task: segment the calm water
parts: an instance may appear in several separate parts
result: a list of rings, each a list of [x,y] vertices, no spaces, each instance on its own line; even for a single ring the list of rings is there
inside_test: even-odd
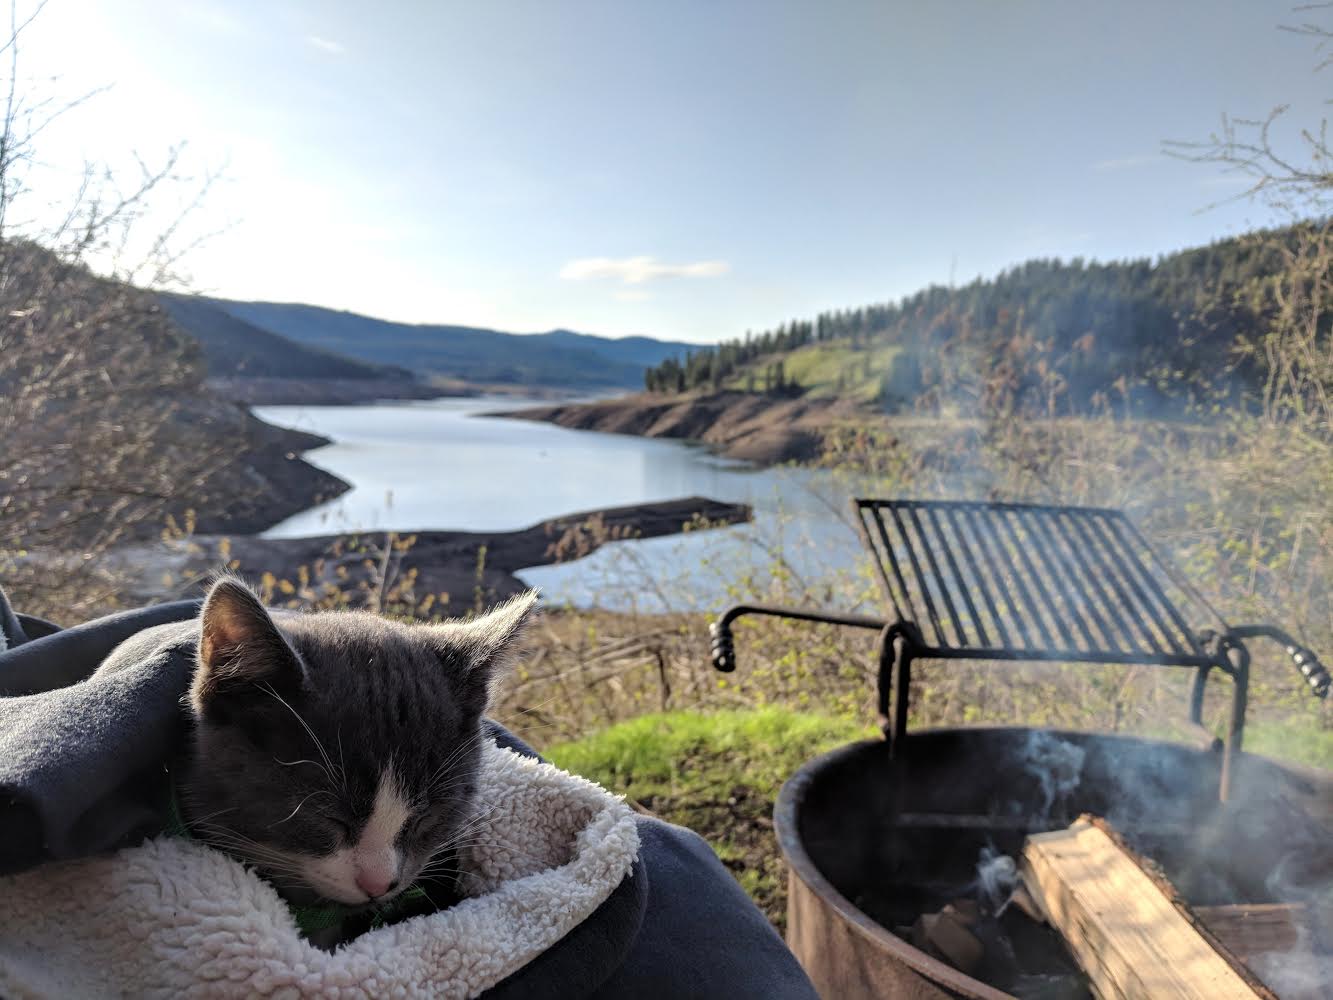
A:
[[[523,399],[452,399],[353,406],[256,406],[255,413],[269,422],[322,434],[335,443],[307,454],[307,459],[354,485],[343,497],[290,518],[265,533],[274,538],[359,530],[511,530],[572,512],[698,495],[755,506],[755,524],[680,536],[614,543],[583,560],[557,566],[534,567],[518,574],[528,583],[541,587],[550,602],[625,608],[714,608],[732,593],[750,594],[768,581],[775,549],[781,548],[793,571],[809,576],[851,564],[858,548],[852,532],[831,513],[842,512],[848,494],[823,473],[794,469],[758,470],[679,442],[571,430],[548,424],[486,417],[484,412],[528,405]]]

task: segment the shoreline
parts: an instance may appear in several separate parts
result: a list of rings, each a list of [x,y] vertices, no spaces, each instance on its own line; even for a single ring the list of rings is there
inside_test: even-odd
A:
[[[614,390],[606,388],[552,387],[505,384],[472,383],[437,376],[428,381],[403,379],[303,378],[259,376],[216,376],[206,379],[207,387],[219,397],[242,406],[282,406],[286,405],[349,406],[406,401],[481,398],[489,396],[558,401],[568,401]]]
[[[207,379],[208,388],[222,397],[241,406],[308,405],[362,405],[384,401],[419,400],[475,395],[452,386],[437,386],[422,382],[392,379],[349,379],[220,376]]]
[[[388,563],[399,578],[415,571],[414,591],[417,598],[444,593],[462,600],[459,606],[470,607],[478,596],[490,603],[529,589],[515,574],[523,569],[581,559],[613,541],[644,539],[748,522],[754,516],[750,505],[693,497],[592,510],[560,516],[512,531],[416,531],[347,533],[276,540],[255,535],[196,535],[183,540],[124,547],[112,555],[119,570],[135,581],[127,593],[140,603],[196,595],[220,567],[255,581],[267,574],[294,584],[303,577],[314,591],[328,584],[353,594],[375,574],[367,562],[377,565],[389,540],[413,544],[390,555]],[[164,571],[175,582],[163,585]]]
[[[705,394],[661,395],[642,393],[591,402],[564,403],[516,410],[490,412],[490,416],[550,423],[573,429],[700,442],[724,457],[751,462],[761,467],[791,462],[810,462],[823,453],[824,435],[832,424],[866,418],[863,410],[850,401],[820,398],[785,398],[730,391]]]

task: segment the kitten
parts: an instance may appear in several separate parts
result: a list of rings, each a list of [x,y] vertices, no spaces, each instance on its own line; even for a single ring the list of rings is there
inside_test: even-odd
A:
[[[224,577],[212,587],[201,612],[197,665],[188,699],[196,722],[181,789],[185,819],[195,836],[255,866],[294,904],[329,901],[356,906],[379,906],[398,895],[420,875],[449,864],[439,854],[464,843],[475,806],[484,713],[495,677],[504,669],[534,611],[536,592],[524,594],[471,621],[408,625],[357,611],[273,615],[242,582]]]

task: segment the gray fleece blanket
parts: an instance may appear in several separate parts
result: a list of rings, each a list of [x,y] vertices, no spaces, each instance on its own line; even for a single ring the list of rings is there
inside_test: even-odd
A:
[[[167,767],[180,748],[186,720],[178,704],[192,670],[192,645],[187,641],[165,643],[143,635],[138,667],[88,680],[109,650],[153,626],[196,617],[198,604],[185,602],[125,613],[63,630],[14,614],[0,595],[0,630],[7,648],[0,652],[0,874],[75,872],[121,848],[142,862],[166,824],[169,783]],[[487,997],[814,997],[814,990],[782,942],[699,837],[680,828],[640,816],[633,821],[639,847],[629,875],[561,937],[480,994]],[[10,923],[0,926],[0,963],[40,963],[40,953]],[[491,725],[497,746],[534,759],[537,755],[501,727]],[[43,969],[19,969],[20,980],[41,984]],[[156,630],[156,634],[186,635],[189,630]],[[235,992],[253,993],[254,980]]]

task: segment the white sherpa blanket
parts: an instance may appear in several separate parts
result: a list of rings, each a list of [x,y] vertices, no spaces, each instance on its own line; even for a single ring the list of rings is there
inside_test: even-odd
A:
[[[272,887],[242,864],[197,842],[161,837],[108,856],[50,865],[0,880],[0,995],[7,998],[128,996],[267,997],[473,997],[504,979],[546,950],[589,916],[630,872],[639,847],[633,811],[596,784],[490,744],[483,761],[478,845],[463,860],[467,898],[449,909],[368,932],[332,953],[320,951],[300,936],[290,911]]]

